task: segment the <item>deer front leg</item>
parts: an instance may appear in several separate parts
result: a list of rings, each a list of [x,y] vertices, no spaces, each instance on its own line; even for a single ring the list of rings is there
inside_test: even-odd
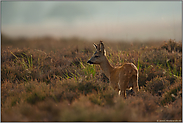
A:
[[[120,83],[122,82],[118,83],[118,89],[119,87],[118,92],[119,96],[122,95],[125,99],[126,97],[126,89],[124,89],[124,85],[120,86],[122,83]]]
[[[123,97],[126,99],[126,90],[128,83],[128,81],[123,81],[120,83],[121,87],[120,85],[121,89],[121,92]]]
[[[120,97],[121,93],[120,81],[118,83],[118,94]]]
[[[117,84],[111,81],[110,86],[116,91],[117,90],[119,94],[119,89]]]

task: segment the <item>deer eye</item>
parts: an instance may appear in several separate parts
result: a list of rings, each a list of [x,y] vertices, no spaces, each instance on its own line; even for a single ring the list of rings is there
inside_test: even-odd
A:
[[[100,56],[95,56],[95,58],[99,57]]]

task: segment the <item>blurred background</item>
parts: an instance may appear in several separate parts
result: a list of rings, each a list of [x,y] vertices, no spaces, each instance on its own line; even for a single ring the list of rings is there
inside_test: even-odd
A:
[[[89,40],[108,40],[115,41],[113,40],[122,41],[132,41],[136,40],[140,41],[157,40],[167,40],[172,39],[176,41],[182,40],[182,1],[14,1],[1,1],[1,16],[2,24],[1,33],[7,35],[11,37],[35,37],[50,36],[56,38],[65,38],[76,37],[83,38]]]

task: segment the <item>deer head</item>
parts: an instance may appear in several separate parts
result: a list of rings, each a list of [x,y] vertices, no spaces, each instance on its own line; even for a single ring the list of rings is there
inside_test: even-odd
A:
[[[90,60],[87,61],[87,63],[92,64],[99,64],[103,63],[106,59],[106,51],[104,49],[104,45],[102,41],[100,41],[100,43],[96,45],[95,42],[93,45],[96,49],[95,53],[93,55]]]

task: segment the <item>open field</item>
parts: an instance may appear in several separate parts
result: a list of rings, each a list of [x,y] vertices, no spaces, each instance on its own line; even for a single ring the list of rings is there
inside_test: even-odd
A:
[[[175,42],[171,40],[166,42],[161,42],[153,41],[144,43],[138,42],[127,43],[127,42],[104,42],[109,61],[112,65],[119,66],[126,62],[133,62],[139,70],[139,82],[140,90],[135,97],[129,93],[126,100],[118,96],[117,92],[112,89],[109,85],[108,80],[98,66],[90,65],[85,62],[92,56],[95,49],[92,45],[92,43],[97,43],[100,41],[87,42],[82,39],[75,38],[58,40],[47,37],[27,39],[24,38],[14,39],[2,35],[1,52],[1,121],[172,121],[182,121],[182,42]]]

